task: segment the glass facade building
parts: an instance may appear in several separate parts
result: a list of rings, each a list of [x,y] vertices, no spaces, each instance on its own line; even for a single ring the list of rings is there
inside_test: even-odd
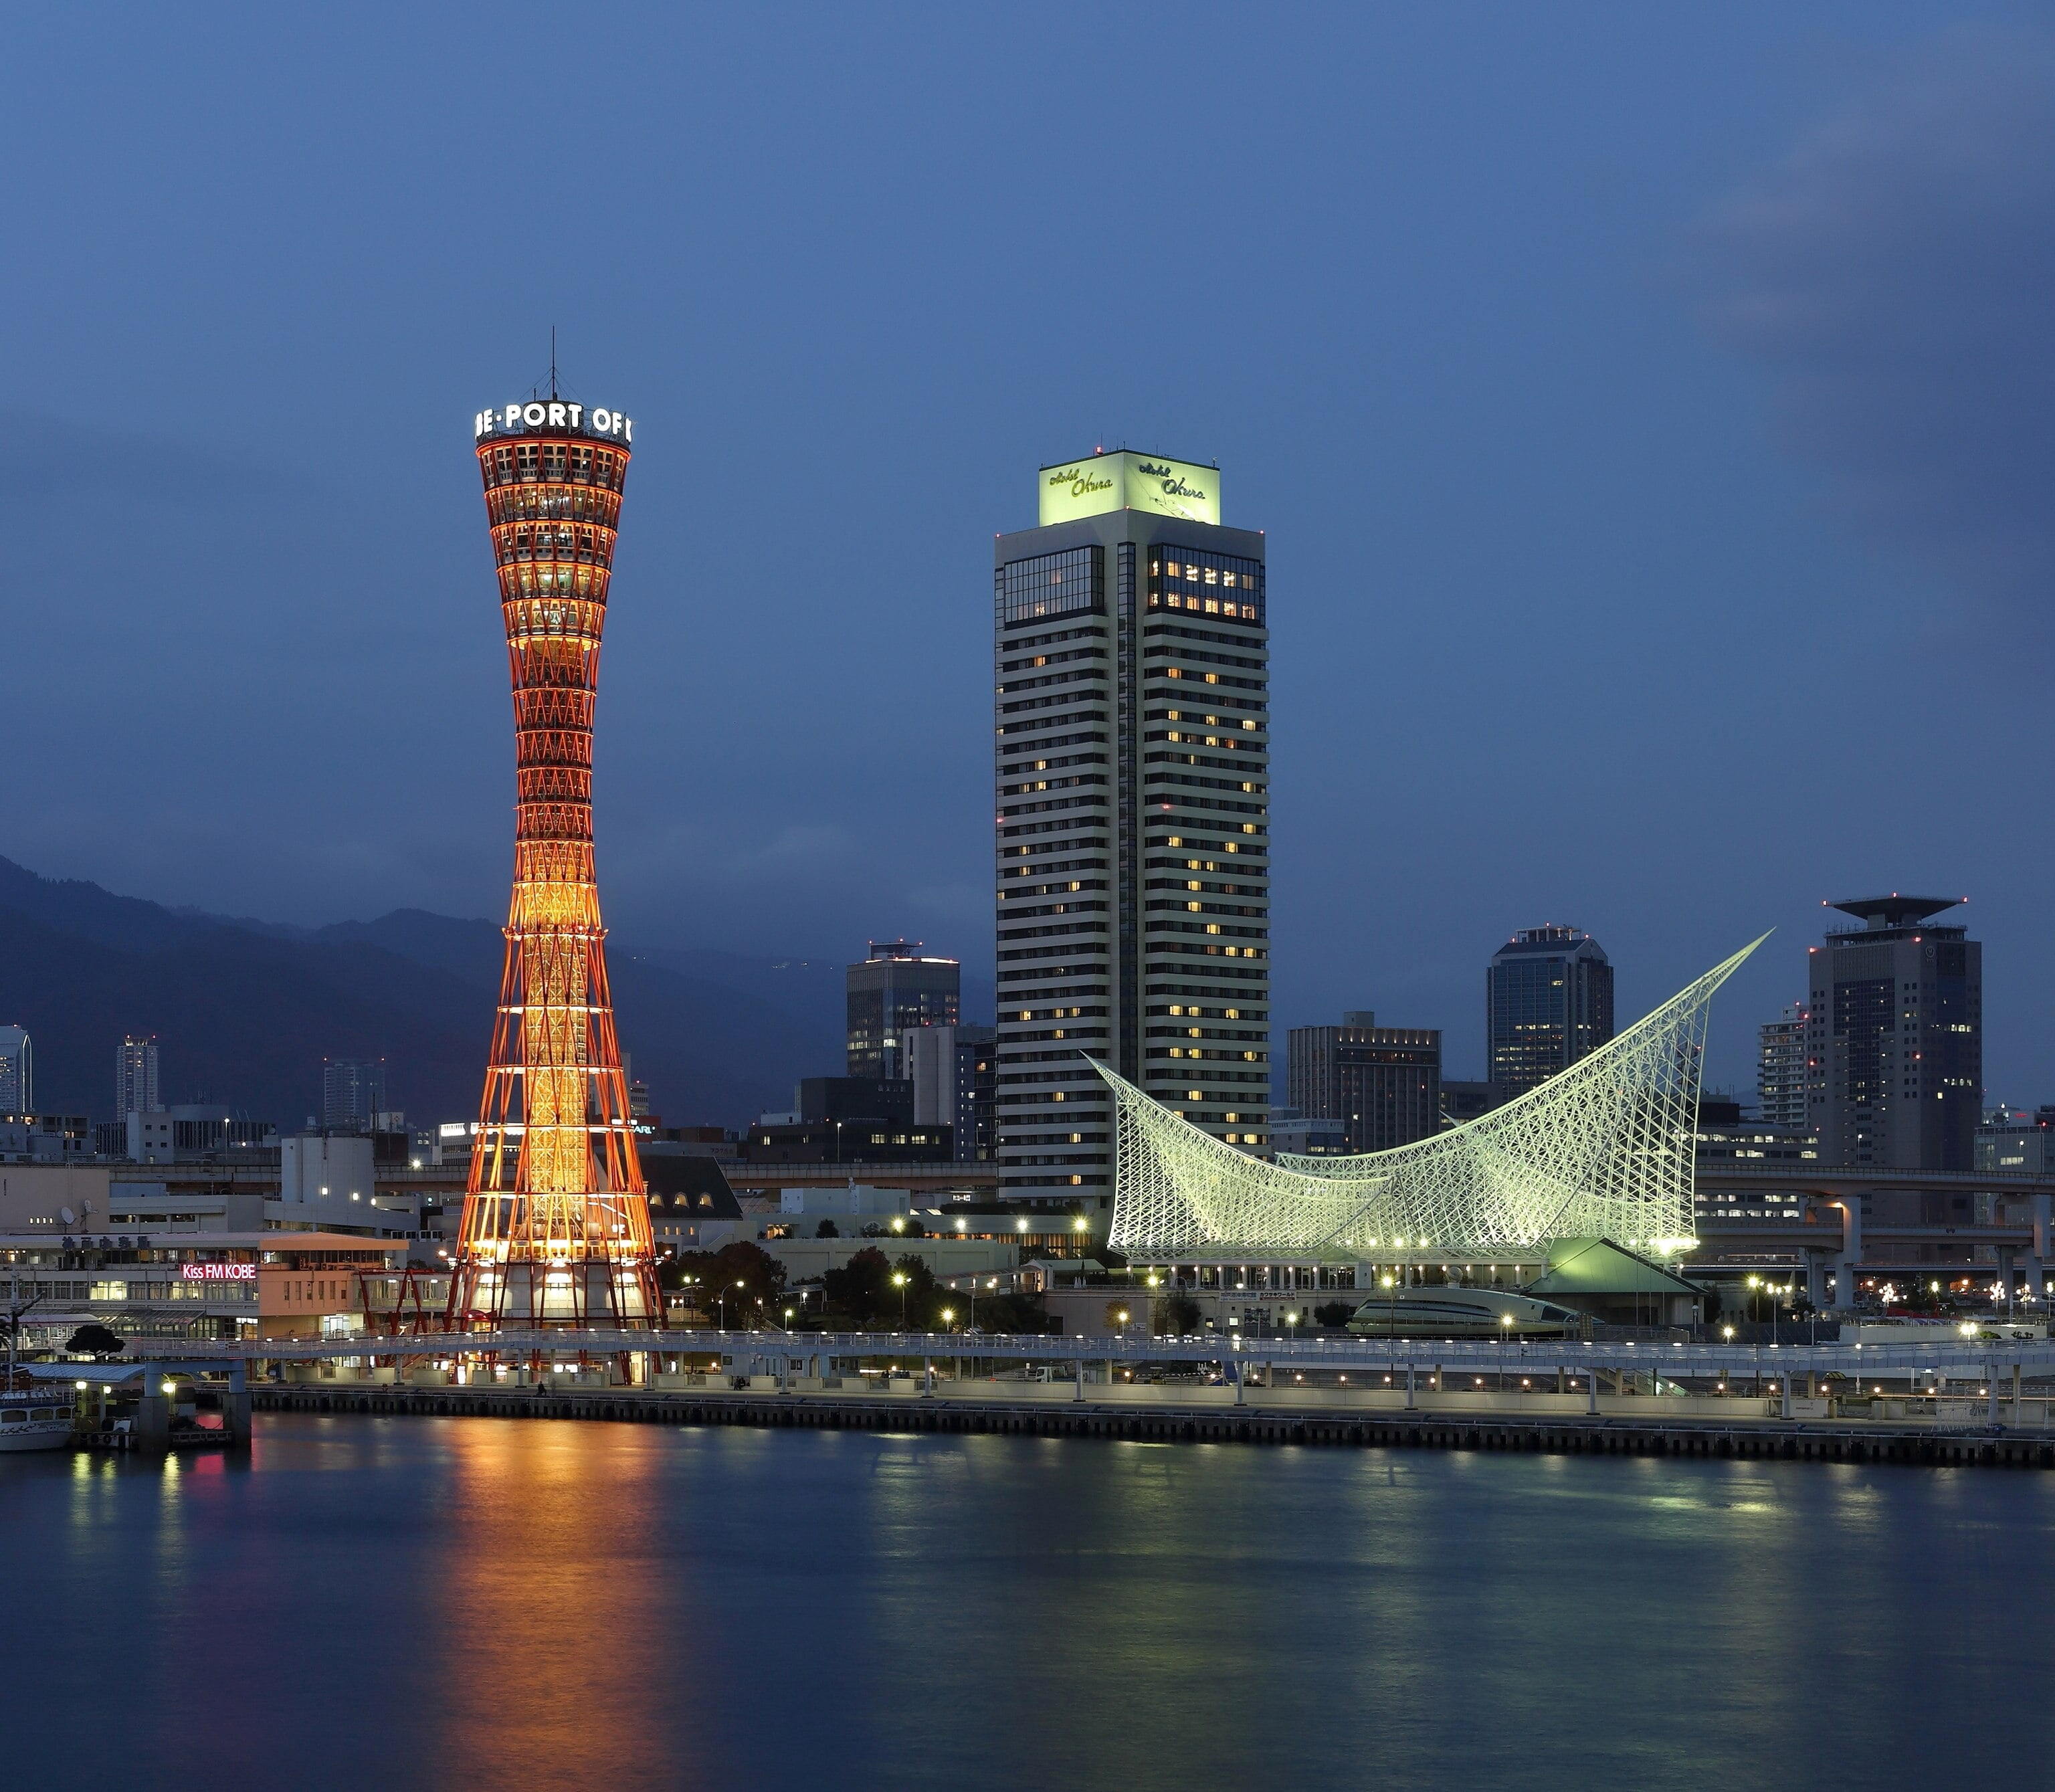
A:
[[[116,1103],[114,1111],[118,1121],[124,1121],[128,1114],[155,1112],[162,1106],[160,1087],[160,1060],[158,1044],[155,1036],[124,1036],[117,1052]]]
[[[34,1112],[34,1051],[30,1035],[23,1027],[12,1024],[0,1027],[0,1114],[25,1115]]]
[[[324,1061],[322,1127],[326,1131],[367,1133],[373,1130],[377,1115],[387,1111],[386,1071],[384,1060],[330,1059]]]
[[[904,1036],[911,1030],[933,1026],[953,1026],[960,1018],[961,964],[957,959],[922,956],[920,941],[870,941],[866,961],[846,968],[846,1074],[854,1078],[898,1079],[907,1076]]]
[[[1343,1024],[1292,1028],[1288,1036],[1288,1097],[1290,1105],[1310,1119],[1330,1120],[1342,1129],[1343,1150],[1357,1155],[1410,1144],[1442,1130],[1440,1030],[1378,1027],[1374,1013],[1362,1010],[1345,1014]]]
[[[1575,1064],[1614,1037],[1613,974],[1605,953],[1590,936],[1573,927],[1551,925],[1520,931],[1493,957],[1487,972],[1487,1043],[1489,1079],[1501,1100],[1523,1093]]]
[[[1861,921],[1860,927],[1830,932],[1824,945],[1810,949],[1810,1001],[1808,1021],[1808,1115],[1823,1163],[1859,1167],[1969,1170],[1975,1168],[1974,1140],[1982,1108],[1981,945],[1968,940],[1965,927],[1935,925],[1931,918],[1954,906],[1956,899],[1893,896],[1832,904]]]
[[[1264,535],[1145,508],[1111,508],[1000,537],[995,550],[995,688],[997,1024],[993,1083],[1001,1196],[1095,1210],[1111,1204],[1111,1097],[1087,1060],[1099,1060],[1206,1131],[1240,1148],[1267,1145],[1269,1090],[1268,666]],[[1059,465],[1090,472],[1093,459]]]

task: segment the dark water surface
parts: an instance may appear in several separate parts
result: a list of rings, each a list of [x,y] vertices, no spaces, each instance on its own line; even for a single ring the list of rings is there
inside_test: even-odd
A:
[[[2055,1729],[2049,1622],[2055,1596],[2055,1474],[656,1427],[569,1422],[269,1416],[246,1460],[0,1457],[8,1600],[0,1783],[25,1787],[759,1787],[1457,1788],[2049,1786]]]

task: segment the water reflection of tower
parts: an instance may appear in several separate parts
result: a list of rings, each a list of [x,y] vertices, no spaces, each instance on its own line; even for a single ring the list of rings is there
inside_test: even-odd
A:
[[[474,424],[507,636],[516,731],[518,793],[515,862],[501,993],[450,1295],[452,1325],[661,1324],[649,1222],[605,970],[591,819],[593,724],[599,654],[633,424],[619,412],[561,401],[552,382],[551,397],[478,413]]]

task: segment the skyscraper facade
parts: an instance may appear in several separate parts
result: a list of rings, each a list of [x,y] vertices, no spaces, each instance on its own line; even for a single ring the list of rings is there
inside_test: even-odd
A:
[[[1551,925],[1518,931],[1492,958],[1487,973],[1488,1078],[1503,1100],[1532,1088],[1611,1040],[1614,1034],[1613,973],[1606,953],[1588,934],[1570,926]]]
[[[34,1112],[34,1052],[29,1032],[18,1024],[0,1026],[0,1114],[25,1115]]]
[[[920,1123],[952,1126],[956,1159],[960,1162],[990,1161],[996,1143],[993,1100],[996,1091],[995,1030],[990,1027],[961,1024],[913,1028],[902,1036],[901,1056],[913,1091],[913,1119]]]
[[[1764,1127],[1800,1131],[1808,1126],[1808,1062],[1809,1009],[1801,1003],[1786,1005],[1780,1018],[1760,1027],[1757,1087],[1759,1119]]]
[[[1961,926],[1936,926],[1932,920],[1959,900],[1894,895],[1829,904],[1863,923],[1857,928],[1829,931],[1824,945],[1810,949],[1809,1117],[1822,1163],[1860,1167],[1967,1170],[1974,1168],[1974,1140],[1982,1108],[1981,947]]]
[[[323,1068],[322,1127],[325,1131],[367,1133],[374,1129],[377,1116],[386,1110],[386,1076],[384,1060],[325,1059]]]
[[[870,941],[866,961],[847,967],[846,979],[847,1075],[856,1077],[897,1080],[910,1075],[905,1064],[904,1036],[913,1028],[955,1025],[960,1018],[961,964],[956,959],[923,955],[920,941]]]
[[[115,1115],[124,1121],[128,1114],[155,1112],[161,1107],[158,1044],[155,1036],[127,1035],[123,1038],[117,1052]]]
[[[1221,524],[1217,469],[1122,451],[1042,468],[1039,527],[999,537],[995,545],[997,1155],[1002,1197],[1047,1205],[1110,1206],[1113,1106],[1087,1057],[1098,1059],[1217,1138],[1253,1149],[1267,1143],[1269,1059],[1268,632],[1264,535]]]
[[[1289,1105],[1309,1119],[1329,1119],[1340,1125],[1347,1152],[1371,1152],[1412,1143],[1441,1130],[1441,1035],[1438,1029],[1379,1028],[1370,1010],[1345,1012],[1342,1025],[1293,1028],[1288,1035],[1288,1095]]]

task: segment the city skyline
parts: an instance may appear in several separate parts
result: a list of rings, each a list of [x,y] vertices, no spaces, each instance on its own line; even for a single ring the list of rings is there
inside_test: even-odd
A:
[[[0,1466],[29,1623],[6,1652],[24,1783],[554,1787],[1136,1786],[1383,1774],[1404,1787],[1718,1784],[1747,1774],[2034,1782],[2048,1752],[2035,1664],[2000,1672],[1969,1612],[2040,1605],[2055,1508],[2055,949],[2037,917],[2055,847],[2029,825],[2055,723],[2033,669],[2055,643],[2046,295],[2055,274],[2055,15],[2014,0],[1738,0],[1717,10],[1370,7],[600,9],[459,2],[434,8],[7,10],[0,436],[10,777],[0,780]],[[1513,1685],[1512,1723],[1451,1723],[1435,1687]],[[1843,1656],[1916,1699],[1834,1701],[1815,1683]],[[380,1727],[337,1746],[338,1687]]]

